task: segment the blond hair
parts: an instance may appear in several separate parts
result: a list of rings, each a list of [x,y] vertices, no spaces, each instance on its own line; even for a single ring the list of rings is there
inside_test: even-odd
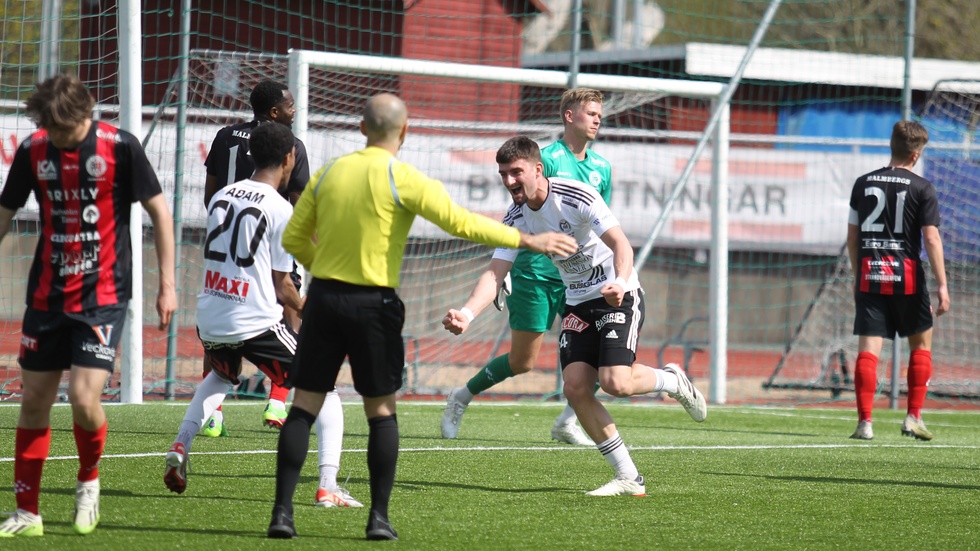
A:
[[[559,115],[564,123],[564,113],[575,106],[582,105],[592,102],[602,104],[604,97],[600,91],[589,88],[573,88],[564,92],[561,98],[560,103]]]

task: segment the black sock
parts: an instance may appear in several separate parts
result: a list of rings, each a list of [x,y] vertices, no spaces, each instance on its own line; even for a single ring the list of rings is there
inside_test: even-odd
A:
[[[292,504],[294,492],[300,476],[301,470],[308,452],[311,426],[315,420],[316,416],[297,407],[291,407],[286,421],[281,429],[278,444],[276,480],[275,505],[284,505],[292,514]]]
[[[377,512],[384,518],[388,519],[388,505],[394,482],[399,448],[399,435],[396,415],[372,418],[368,420],[369,428],[369,435],[367,453],[367,459],[370,477],[371,501],[371,510]]]

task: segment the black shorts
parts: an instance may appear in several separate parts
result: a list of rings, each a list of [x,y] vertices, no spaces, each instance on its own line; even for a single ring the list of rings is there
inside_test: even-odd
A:
[[[635,354],[638,343],[639,334],[644,318],[644,303],[640,289],[626,293],[621,306],[617,307],[610,306],[603,298],[594,299],[574,306],[566,306],[562,320],[562,329],[559,344],[559,349],[562,368],[574,362],[584,362],[595,368],[622,365],[631,366],[635,360]]]
[[[860,336],[874,336],[892,339],[897,331],[899,337],[906,337],[924,332],[933,326],[932,310],[927,289],[919,293],[911,295],[887,295],[857,292],[855,298],[855,318],[853,334]]]
[[[201,340],[205,350],[205,359],[211,365],[211,370],[223,379],[233,384],[238,384],[242,368],[242,358],[246,359],[253,364],[275,384],[289,388],[297,344],[297,335],[284,320],[259,335],[244,341],[232,343],[220,343]]]
[[[124,331],[128,303],[121,303],[115,305],[99,307],[77,313],[43,311],[28,307],[24,315],[19,360],[21,367],[29,371],[60,371],[68,369],[73,365],[100,368],[112,372],[119,342]]]
[[[313,392],[326,392],[334,390],[337,377],[345,358],[349,358],[355,391],[365,397],[379,397],[395,393],[402,386],[405,361],[404,343],[401,335],[405,319],[405,307],[393,288],[359,286],[333,280],[314,279],[309,286],[298,344],[294,387]]]

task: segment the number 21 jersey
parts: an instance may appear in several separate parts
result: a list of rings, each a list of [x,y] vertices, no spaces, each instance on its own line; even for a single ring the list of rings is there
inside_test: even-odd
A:
[[[886,167],[860,177],[856,181],[851,193],[849,224],[859,226],[858,265],[854,268],[860,292],[888,295],[912,295],[924,290],[924,269],[920,260],[923,226],[939,226],[938,202],[935,188],[929,181],[904,168]]]
[[[294,259],[281,247],[282,236],[293,209],[271,185],[250,180],[244,180],[221,189],[213,198],[209,206],[204,253],[204,279],[197,306],[197,325],[201,340],[227,343],[244,341],[268,330],[282,319],[282,307],[277,303],[272,271],[291,272]]]

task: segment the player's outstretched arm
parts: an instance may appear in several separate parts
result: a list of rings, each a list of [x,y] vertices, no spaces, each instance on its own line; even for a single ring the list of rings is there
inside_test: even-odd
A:
[[[539,234],[527,234],[521,231],[519,248],[529,249],[535,252],[546,254],[553,254],[563,256],[568,256],[578,251],[578,243],[570,236],[556,232],[547,232]]]
[[[937,287],[938,302],[935,311],[936,316],[941,316],[950,310],[951,304],[947,283],[945,269],[943,243],[937,226],[924,226],[922,229],[925,247],[937,283]]]
[[[491,260],[488,269],[482,274],[463,307],[459,309],[450,309],[444,317],[442,321],[445,329],[456,335],[463,333],[468,327],[471,321],[491,303],[498,294],[506,275],[512,267],[512,262],[496,258]]]
[[[175,252],[173,220],[162,193],[141,202],[143,207],[149,215],[153,223],[155,244],[159,270],[159,284],[157,300],[157,311],[160,318],[159,329],[163,331],[169,324],[173,314],[177,307],[177,301],[175,287]]]

